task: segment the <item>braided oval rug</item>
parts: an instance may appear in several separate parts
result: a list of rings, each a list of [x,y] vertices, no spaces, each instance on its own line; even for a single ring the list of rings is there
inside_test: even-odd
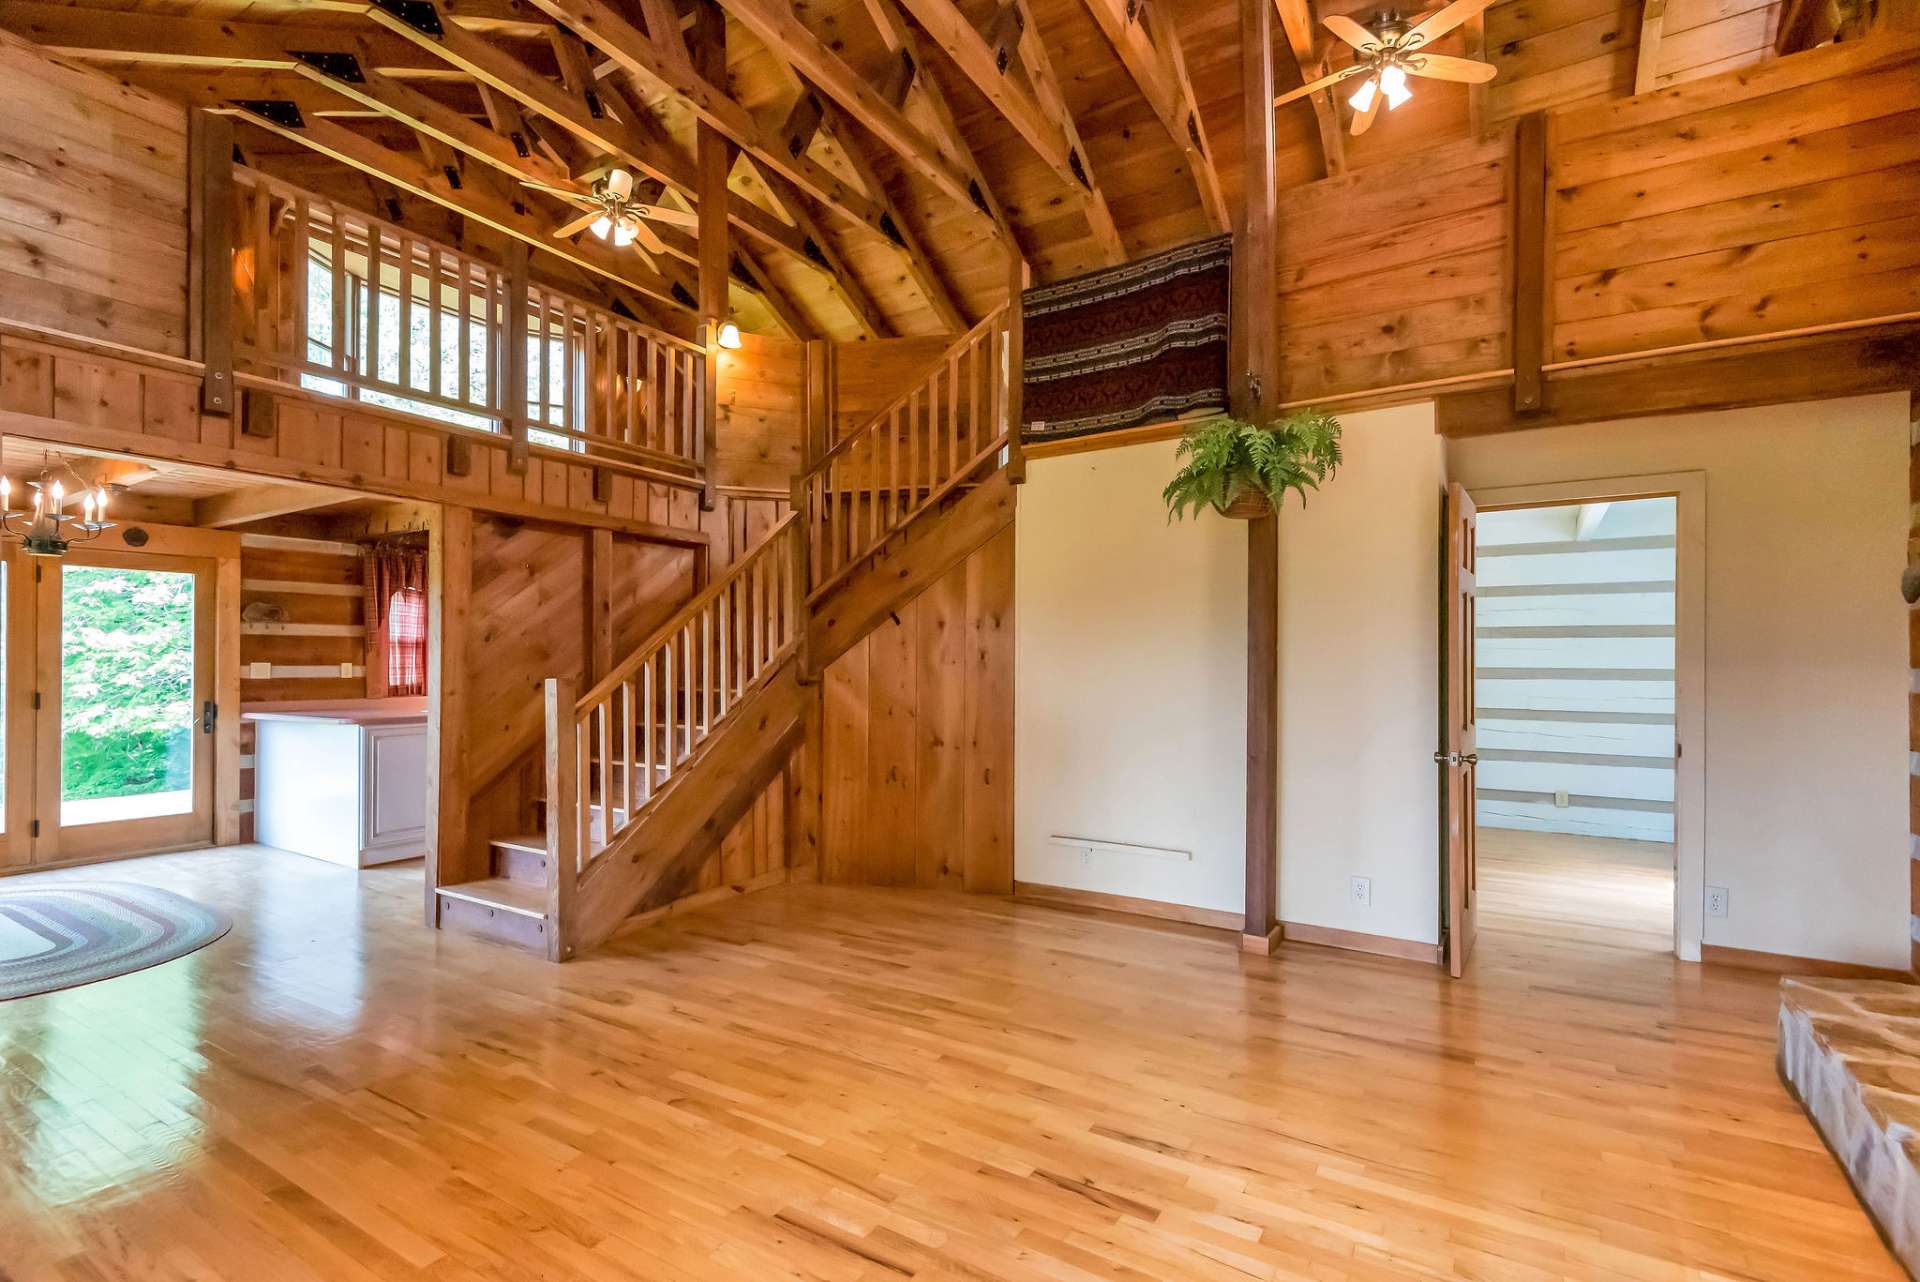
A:
[[[0,889],[0,1001],[82,985],[140,970],[184,956],[222,937],[231,927],[231,921],[219,912],[166,890],[130,883],[73,883],[19,890]]]

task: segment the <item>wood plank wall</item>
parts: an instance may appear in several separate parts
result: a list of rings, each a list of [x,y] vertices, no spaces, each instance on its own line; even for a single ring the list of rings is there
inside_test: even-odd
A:
[[[1865,42],[1818,50],[1662,92],[1562,114],[1553,121],[1554,321],[1549,361],[1636,352],[1706,340],[1771,333],[1861,318],[1920,312],[1920,97],[1920,66],[1910,45],[1892,54]]]
[[[1512,131],[1509,126],[1488,137],[1443,144],[1350,174],[1281,193],[1277,216],[1282,403],[1506,368],[1509,319],[1508,194]]]
[[[834,357],[834,395],[833,440],[837,440],[847,432],[861,426],[913,384],[928,365],[952,345],[954,336],[934,336],[874,340],[837,345]]]
[[[114,82],[93,70],[59,59],[14,36],[0,33],[0,250],[0,292],[8,318],[173,355],[187,352],[186,108]]]
[[[800,469],[806,406],[807,371],[805,343],[745,333],[738,351],[721,350],[717,371],[718,424],[714,473],[719,487],[786,493],[791,479]]]
[[[822,881],[853,884],[938,886],[988,893],[1012,893],[1013,530],[1010,526],[829,667],[822,680],[823,810],[820,865]]]

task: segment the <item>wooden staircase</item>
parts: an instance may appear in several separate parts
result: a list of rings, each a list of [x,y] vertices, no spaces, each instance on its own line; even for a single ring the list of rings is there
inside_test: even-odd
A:
[[[667,905],[690,891],[704,861],[784,765],[818,710],[818,675],[827,665],[1012,521],[1018,457],[1007,379],[1012,362],[1004,311],[988,317],[929,365],[906,393],[838,442],[792,485],[792,509],[756,547],[698,594],[595,686],[577,697],[572,680],[550,677],[545,684],[545,830],[490,841],[490,877],[437,889],[439,920],[563,960],[606,940],[632,915]]]

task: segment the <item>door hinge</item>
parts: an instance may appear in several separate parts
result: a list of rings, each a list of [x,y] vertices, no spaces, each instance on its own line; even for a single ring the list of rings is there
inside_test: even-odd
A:
[[[40,821],[35,819],[30,822],[30,837],[37,838],[40,834]]]
[[[201,729],[203,734],[213,734],[218,714],[218,704],[212,700],[208,700],[203,703],[203,712]]]
[[[42,705],[41,697],[41,693],[37,690],[32,693],[32,709],[36,711],[40,710]]]
[[[1676,761],[1680,760],[1683,756],[1683,746],[1680,742],[1676,741],[1675,746],[1675,757]]]

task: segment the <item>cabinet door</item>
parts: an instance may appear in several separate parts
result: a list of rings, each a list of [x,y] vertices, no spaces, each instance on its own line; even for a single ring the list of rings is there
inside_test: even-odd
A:
[[[363,729],[365,769],[362,804],[363,846],[368,850],[392,852],[392,857],[405,857],[422,852],[425,834],[427,757],[425,728],[419,726],[374,727]]]

